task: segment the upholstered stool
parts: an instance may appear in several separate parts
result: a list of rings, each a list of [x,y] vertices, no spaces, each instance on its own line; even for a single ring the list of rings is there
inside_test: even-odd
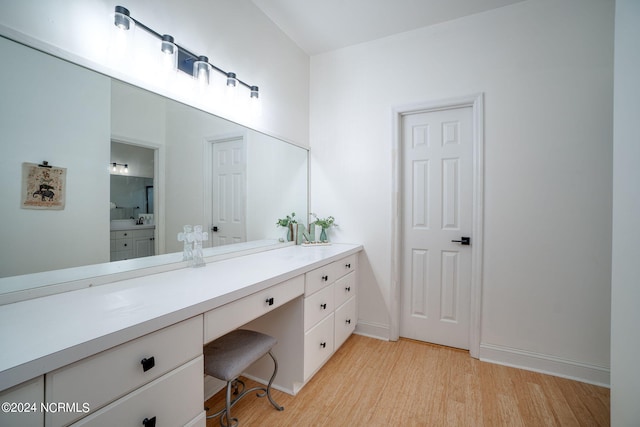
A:
[[[271,386],[278,369],[277,360],[270,351],[277,342],[276,338],[254,331],[237,329],[215,340],[204,347],[204,365],[206,374],[227,382],[226,391],[226,407],[217,413],[206,418],[214,418],[220,415],[220,425],[225,426],[237,425],[238,419],[231,417],[231,409],[242,397],[253,391],[260,391],[264,393],[257,393],[258,398],[267,396],[270,402],[277,410],[281,411],[285,408],[278,405],[271,396]],[[255,387],[238,393],[238,383],[242,384],[244,390],[244,383],[237,378],[251,365],[266,354],[270,355],[274,363],[274,370],[267,387]],[[231,390],[233,386],[237,395],[232,402],[231,398]],[[226,417],[227,425],[222,421]]]

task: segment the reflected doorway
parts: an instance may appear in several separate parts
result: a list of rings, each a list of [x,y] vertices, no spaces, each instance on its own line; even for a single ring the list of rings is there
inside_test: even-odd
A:
[[[155,149],[113,141],[111,145],[110,176],[110,261],[116,261],[151,256],[157,254],[156,241],[156,223],[157,219],[154,207],[155,177]]]
[[[243,136],[213,140],[210,140],[212,156],[211,161],[212,192],[211,197],[211,220],[210,235],[212,247],[235,243],[245,242],[247,233],[246,228],[246,145]]]

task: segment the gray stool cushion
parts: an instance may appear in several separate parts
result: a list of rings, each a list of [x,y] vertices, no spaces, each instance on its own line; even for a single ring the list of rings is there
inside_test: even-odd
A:
[[[204,362],[206,374],[225,381],[230,381],[236,378],[253,363],[269,352],[272,347],[277,343],[276,339],[268,335],[253,331],[238,329],[227,334],[215,340],[204,347],[204,351],[205,361]]]

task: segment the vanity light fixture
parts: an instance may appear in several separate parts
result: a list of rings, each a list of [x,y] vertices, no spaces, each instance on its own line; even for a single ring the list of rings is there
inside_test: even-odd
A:
[[[125,8],[121,6],[116,6],[115,9],[114,24],[119,28],[123,30],[130,30],[131,25],[134,21],[130,16],[130,12]]]
[[[200,82],[205,84],[209,84],[210,74],[210,67],[207,56],[199,56],[197,60],[193,63],[193,74],[194,78]]]
[[[126,31],[130,30],[134,25],[144,30],[161,41],[161,51],[170,55],[175,55],[177,52],[177,69],[188,74],[192,75],[197,79],[205,84],[209,83],[210,72],[212,69],[224,75],[227,79],[227,87],[235,87],[239,84],[247,88],[250,92],[250,99],[259,99],[259,86],[251,85],[237,78],[236,74],[232,72],[227,72],[209,62],[207,56],[197,55],[177,44],[172,36],[167,34],[162,35],[132,17],[128,9],[122,6],[115,6],[114,25],[120,29]]]
[[[166,34],[162,36],[161,51],[166,54],[173,55],[175,52],[176,46],[174,42],[174,38],[171,36]]]
[[[227,73],[227,83],[226,83],[228,87],[234,87],[234,89],[237,85],[237,81],[236,74],[232,72],[228,72],[230,73]]]

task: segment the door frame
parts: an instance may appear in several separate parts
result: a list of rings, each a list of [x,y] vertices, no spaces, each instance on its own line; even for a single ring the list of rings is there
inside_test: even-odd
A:
[[[153,190],[154,204],[154,246],[155,256],[166,253],[165,209],[166,209],[165,199],[166,179],[165,173],[166,167],[166,147],[160,144],[115,134],[111,134],[110,143],[113,142],[140,147],[152,150],[154,150],[154,186]]]
[[[478,358],[480,349],[482,304],[483,250],[484,174],[484,93],[479,93],[471,95],[402,106],[393,108],[392,113],[393,134],[392,139],[392,216],[391,281],[390,294],[391,298],[390,315],[390,339],[394,341],[400,339],[402,257],[402,178],[402,124],[403,116],[412,114],[465,107],[472,107],[473,155],[473,181],[472,190],[473,206],[471,255],[472,259],[471,270],[469,352],[472,357]]]

